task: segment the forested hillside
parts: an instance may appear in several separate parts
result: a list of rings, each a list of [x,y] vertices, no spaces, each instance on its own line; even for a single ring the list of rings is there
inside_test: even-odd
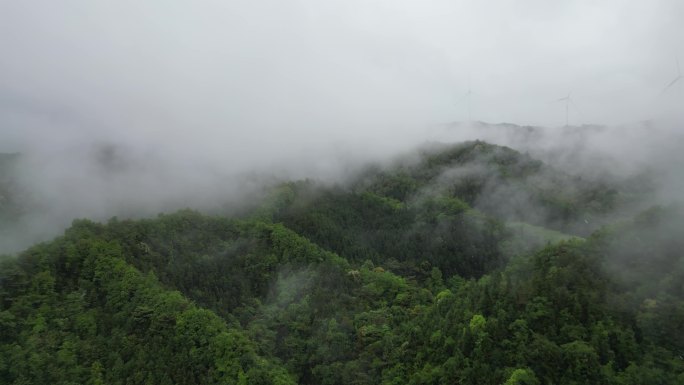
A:
[[[621,185],[565,174],[512,149],[477,141],[454,145],[431,145],[392,164],[368,167],[348,183],[332,186],[309,180],[284,183],[272,188],[262,203],[238,216],[209,215],[187,210],[143,220],[110,220],[107,224],[78,219],[61,237],[32,247],[16,256],[4,256],[0,268],[0,379],[6,384],[627,384],[684,384],[684,263],[683,210],[676,205],[639,210],[640,198]]]

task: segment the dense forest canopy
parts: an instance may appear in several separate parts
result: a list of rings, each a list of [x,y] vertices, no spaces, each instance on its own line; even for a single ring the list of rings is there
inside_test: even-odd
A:
[[[684,385],[684,152],[683,1],[563,0],[414,1],[320,0],[143,1],[33,0],[0,2],[0,385],[173,385],[177,384],[294,385],[584,385]]]
[[[684,384],[684,236],[684,209],[676,205],[648,206],[648,179],[588,178],[568,173],[510,148],[479,141],[447,145],[434,143],[389,164],[369,165],[345,183],[331,184],[306,179],[273,185],[264,197],[229,216],[185,210],[145,219],[75,220],[62,236],[33,246],[15,256],[3,256],[0,266],[0,377],[6,384],[646,384]],[[22,215],[8,171],[16,156],[0,156],[0,219],[5,227]]]

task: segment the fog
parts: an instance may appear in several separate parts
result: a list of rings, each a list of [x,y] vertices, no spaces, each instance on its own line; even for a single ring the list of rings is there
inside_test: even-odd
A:
[[[212,209],[257,193],[264,181],[309,177],[333,180],[343,178],[364,162],[384,159],[430,140],[453,141],[481,138],[525,151],[573,172],[616,172],[626,174],[656,168],[666,174],[677,169],[681,127],[684,80],[667,87],[679,74],[677,59],[684,45],[683,2],[672,0],[642,2],[540,1],[315,1],[121,1],[110,3],[86,1],[8,1],[0,2],[0,152],[22,153],[15,189],[24,205],[33,207],[12,230],[0,230],[0,251],[13,251],[56,234],[75,217],[141,216],[182,207]],[[505,127],[468,123],[472,120],[538,126],[534,138],[509,134]],[[661,193],[669,198],[682,191],[672,183]],[[557,100],[570,95],[572,104]]]

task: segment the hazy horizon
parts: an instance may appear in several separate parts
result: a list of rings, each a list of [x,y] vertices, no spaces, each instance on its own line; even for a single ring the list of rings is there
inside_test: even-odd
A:
[[[678,75],[676,60],[684,43],[684,27],[678,18],[684,11],[684,3],[674,0],[631,3],[574,1],[557,4],[536,0],[496,2],[438,1],[418,2],[212,1],[197,3],[151,1],[143,3],[128,1],[105,4],[82,1],[60,3],[7,1],[0,5],[0,48],[0,122],[3,132],[2,151],[36,141],[53,141],[58,145],[88,137],[142,142],[164,147],[194,146],[212,154],[226,149],[247,154],[277,152],[279,146],[291,144],[317,145],[337,141],[357,143],[387,137],[395,133],[419,138],[425,126],[472,119],[494,123],[507,122],[524,125],[561,126],[565,124],[565,103],[556,101],[571,93],[569,124],[621,124],[682,114],[677,107],[684,96],[683,83],[662,91]]]

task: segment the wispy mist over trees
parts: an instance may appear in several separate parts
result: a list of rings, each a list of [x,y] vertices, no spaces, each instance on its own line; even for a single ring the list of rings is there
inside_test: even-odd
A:
[[[0,2],[0,383],[14,384],[491,384],[628,385],[684,383],[684,307],[683,96],[681,70],[684,3],[674,0],[625,3],[618,0],[549,2],[535,0],[478,2],[254,1],[161,2],[125,0],[110,4],[77,0],[62,2]]]

